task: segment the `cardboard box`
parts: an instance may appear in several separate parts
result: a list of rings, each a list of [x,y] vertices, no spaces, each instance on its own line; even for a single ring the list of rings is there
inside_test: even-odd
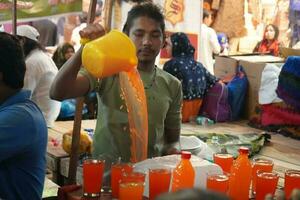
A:
[[[235,59],[229,57],[223,56],[216,56],[215,58],[214,73],[216,77],[221,78],[222,78],[229,75],[235,74],[236,68],[238,65],[238,61]]]
[[[287,58],[289,56],[300,56],[300,49],[296,49],[283,47],[279,47],[279,49],[281,56],[284,56],[282,57]]]
[[[246,99],[245,106],[243,110],[242,118],[249,119],[252,117],[255,112],[255,108],[258,103],[258,94],[260,86],[261,80],[261,75],[266,63],[282,63],[279,65],[282,65],[284,61],[283,58],[276,57],[272,56],[264,56],[254,55],[252,56],[242,56],[222,57],[220,56],[216,57],[215,68],[215,75],[219,78],[223,78],[224,76],[233,75],[235,74],[236,67],[239,65],[242,65],[244,69],[248,79],[249,84],[248,85],[248,90],[246,95]]]

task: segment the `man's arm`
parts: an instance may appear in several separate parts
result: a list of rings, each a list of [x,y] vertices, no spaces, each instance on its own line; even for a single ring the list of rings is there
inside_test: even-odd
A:
[[[80,69],[82,64],[81,58],[82,50],[82,46],[63,66],[58,73],[51,86],[50,92],[50,96],[52,99],[59,100],[83,96],[89,92],[90,88],[90,84],[88,78],[85,77],[79,74],[78,73]],[[91,24],[81,31],[80,32],[81,37],[91,40],[95,39],[104,35],[105,33],[104,29],[101,25],[97,24]]]
[[[220,44],[219,44],[216,32],[215,33],[214,29],[210,28],[210,41],[212,48],[214,54],[219,54],[221,50]]]
[[[165,143],[163,151],[163,155],[179,154],[180,152],[180,146],[179,142],[180,136],[180,129],[171,129],[165,128]]]

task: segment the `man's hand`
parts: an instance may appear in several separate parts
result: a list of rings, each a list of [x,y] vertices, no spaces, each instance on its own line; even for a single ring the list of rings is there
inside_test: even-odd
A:
[[[172,147],[168,149],[165,149],[165,151],[163,151],[163,156],[177,154],[181,154],[181,151],[174,147]]]
[[[105,29],[99,24],[91,24],[89,25],[85,28],[79,32],[80,36],[85,39],[92,40],[96,39],[104,35],[105,35]]]

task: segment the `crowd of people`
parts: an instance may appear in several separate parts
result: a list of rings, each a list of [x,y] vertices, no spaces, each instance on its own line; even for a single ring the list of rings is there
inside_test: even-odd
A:
[[[59,44],[51,59],[39,40],[40,34],[34,26],[22,25],[17,27],[17,36],[2,32],[0,34],[0,166],[0,199],[40,199],[43,188],[46,165],[47,127],[51,127],[61,111],[61,101],[68,99],[89,95],[93,93],[93,105],[97,95],[98,99],[97,124],[93,140],[93,156],[103,155],[113,160],[120,157],[124,162],[130,161],[130,137],[128,125],[127,111],[119,109],[124,100],[120,96],[119,74],[103,78],[99,81],[83,68],[81,60],[82,52],[82,46],[76,42]],[[214,76],[213,61],[213,55],[225,51],[220,45],[217,34],[210,26],[213,20],[212,15],[209,11],[204,10],[200,38],[202,46],[200,46],[200,62],[196,61],[194,57],[195,50],[186,34],[181,32],[175,33],[166,38],[164,16],[159,7],[151,3],[135,5],[129,12],[123,31],[133,42],[137,50],[138,63],[137,68],[144,85],[147,101],[149,131],[148,158],[179,153],[178,145],[181,127],[181,123],[189,121],[197,116],[201,107],[203,98],[208,90],[219,80]],[[279,56],[278,28],[271,24],[266,26],[263,39],[256,47],[254,52]],[[78,34],[83,38],[92,40],[105,35],[105,29],[98,23],[88,25],[84,24],[74,35]],[[165,63],[162,70],[154,63],[160,51],[164,47],[168,49],[171,59]]]

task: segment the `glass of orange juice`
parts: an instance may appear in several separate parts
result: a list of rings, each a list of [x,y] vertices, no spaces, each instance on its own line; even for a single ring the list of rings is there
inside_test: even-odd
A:
[[[100,195],[102,185],[102,181],[104,170],[105,161],[104,160],[92,159],[89,158],[89,159],[84,160],[83,165],[83,196],[88,197],[99,197]]]
[[[264,200],[266,195],[270,193],[273,197],[274,196],[276,189],[279,177],[279,175],[278,174],[274,172],[269,172],[259,171],[257,172],[256,187],[256,194],[255,199],[258,200]]]
[[[274,165],[272,160],[270,160],[262,158],[255,158],[252,163],[252,191],[255,195],[256,191],[256,186],[257,172],[260,171],[268,172],[272,172],[273,168],[273,164]]]
[[[145,180],[145,173],[137,172],[122,172],[121,177],[121,181],[122,183],[137,182],[143,182],[144,184]]]
[[[119,200],[142,200],[143,196],[144,188],[144,182],[122,182],[121,180],[120,185],[119,196]]]
[[[231,154],[226,154],[216,153],[218,154],[214,154],[214,163],[218,164],[222,169],[224,172],[229,173],[230,173],[230,170],[233,163],[234,158],[233,157]]]
[[[133,171],[133,167],[132,164],[128,163],[122,163],[119,162],[112,164],[111,169],[111,181],[112,197],[114,198],[118,198],[119,194],[119,183],[121,179],[121,176],[122,172],[129,173]]]
[[[227,174],[212,174],[207,176],[207,189],[213,190],[214,191],[221,192],[226,194],[228,190],[229,184],[229,178]]]
[[[294,189],[300,189],[300,170],[294,170],[290,169],[292,170],[286,170],[285,174],[284,189],[286,197],[286,199],[290,199],[291,194]]]
[[[170,183],[171,177],[171,170],[169,169],[149,169],[149,198],[150,200],[154,200],[159,194],[170,191],[169,190]]]

